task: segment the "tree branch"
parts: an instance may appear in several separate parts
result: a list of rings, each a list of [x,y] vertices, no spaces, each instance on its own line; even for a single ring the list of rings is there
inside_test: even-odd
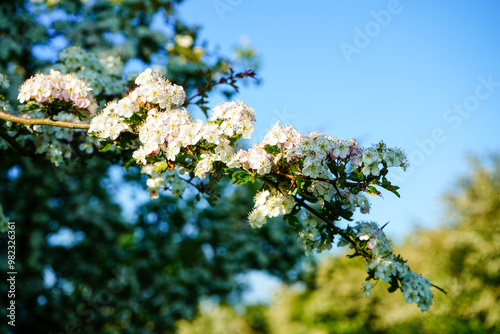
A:
[[[343,230],[338,227],[334,225],[334,223],[329,220],[319,212],[310,206],[301,198],[294,196],[295,200],[299,203],[299,205],[303,207],[315,215],[322,220],[335,231],[335,233],[341,236],[347,241],[352,244],[355,250],[357,250],[358,246],[356,242],[349,238],[349,235],[344,232]]]
[[[358,250],[358,246],[356,242],[349,238],[349,235],[341,229],[319,212],[307,204],[304,199],[300,198],[296,196],[293,196],[296,201],[299,205],[303,207],[325,222],[328,226],[334,230],[334,232],[342,237],[347,241],[352,244],[355,250]],[[281,191],[276,183],[265,178],[266,177],[261,177],[260,179],[274,187],[281,192]],[[286,175],[285,173],[281,175]]]
[[[437,289],[442,292],[442,293],[447,294],[447,293],[444,289],[439,287],[439,286],[436,285],[431,283],[431,286]]]
[[[48,118],[39,119],[33,118],[33,119],[22,117],[17,116],[7,113],[0,111],[0,119],[4,119],[4,120],[22,124],[27,125],[45,125],[61,127],[73,129],[84,129],[88,130],[91,125],[88,123],[79,123],[64,121],[55,121]]]
[[[337,183],[337,178],[334,179],[316,178],[305,177],[306,179],[316,181],[320,181],[328,183],[334,186],[335,189],[341,200],[342,198],[342,196],[338,187],[336,183]],[[294,179],[295,179],[293,175],[291,175],[284,173],[280,171],[275,171],[274,173],[278,175],[280,175],[293,180]]]

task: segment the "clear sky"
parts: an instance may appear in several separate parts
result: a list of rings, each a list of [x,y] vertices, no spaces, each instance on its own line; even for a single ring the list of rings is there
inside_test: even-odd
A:
[[[409,156],[412,167],[398,176],[401,198],[386,192],[383,199],[372,198],[372,211],[370,215],[359,215],[357,219],[374,220],[380,223],[391,222],[385,231],[398,241],[416,226],[432,227],[442,222],[441,194],[452,190],[457,178],[467,171],[466,157],[468,153],[485,154],[500,151],[500,134],[497,128],[500,123],[500,3],[495,1],[434,3],[430,1],[311,1],[213,0],[209,1],[191,0],[180,6],[180,17],[201,26],[201,40],[207,40],[211,46],[218,46],[225,55],[243,38],[248,38],[261,57],[263,66],[258,74],[263,81],[259,87],[244,87],[238,97],[255,109],[257,120],[256,139],[260,140],[271,125],[279,119],[281,124],[292,123],[303,133],[315,130],[343,139],[356,138],[363,147],[383,140],[390,146],[400,146]]]

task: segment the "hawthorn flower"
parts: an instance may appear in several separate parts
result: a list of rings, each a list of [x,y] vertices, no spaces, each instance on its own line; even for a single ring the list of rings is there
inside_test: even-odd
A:
[[[305,216],[301,221],[302,225],[306,227],[316,227],[320,224],[318,224],[318,219],[310,213],[306,212],[305,215]]]
[[[212,154],[208,152],[201,154],[201,156],[202,160],[199,161],[195,169],[195,176],[196,176],[203,180],[206,176],[206,172],[207,173],[211,171],[213,167],[213,162],[219,160],[217,155]]]
[[[220,141],[220,142],[215,148],[214,150],[216,155],[218,155],[218,156],[222,162],[226,162],[230,161],[232,156],[234,153],[234,148],[230,145],[230,141],[226,139],[224,139]]]
[[[182,142],[183,147],[186,147],[190,145],[196,145],[202,137],[202,129],[204,125],[202,121],[200,120],[190,124],[184,124],[180,126],[179,140]]]
[[[170,170],[168,169],[160,173],[154,172],[155,166],[152,164],[147,164],[142,166],[141,171],[142,174],[146,174],[150,177],[146,183],[148,187],[148,191],[151,198],[158,198],[160,190],[164,189],[168,189],[172,192],[173,196],[177,198],[181,196],[186,188],[187,183],[179,177],[179,172],[176,170]]]
[[[229,137],[235,134],[242,135],[243,138],[249,139],[254,129],[254,125],[253,122],[255,121],[254,110],[246,105],[242,101],[238,100],[237,102],[232,101],[223,103],[218,105],[212,109],[212,116],[208,119],[212,124],[217,125],[215,122],[220,121],[220,125],[218,126],[223,134]]]
[[[304,167],[302,170],[303,175],[314,179],[318,177],[325,172],[325,170],[323,166],[319,160],[311,157],[307,157],[304,161]]]
[[[368,280],[363,286],[363,291],[366,297],[372,296],[371,295],[371,290],[373,286]]]
[[[139,105],[136,101],[132,101],[129,97],[124,97],[126,98],[121,99],[116,106],[116,115],[121,116],[126,119],[132,117],[133,114],[139,111]]]
[[[139,102],[148,103],[152,103],[158,105],[161,110],[170,110],[174,105],[179,106],[183,104],[185,97],[185,93],[182,87],[171,83],[157,72],[153,72],[149,67],[136,78],[135,82],[138,86],[130,95],[131,98]]]
[[[360,193],[361,194],[355,195],[357,203],[357,204],[360,208],[360,212],[364,214],[365,214],[369,213],[370,209],[370,204],[366,196]]]
[[[249,159],[244,163],[248,163],[250,168],[256,170],[259,175],[264,175],[270,172],[272,167],[272,163],[268,156],[268,154],[263,147],[259,145],[255,145],[255,146],[248,150],[245,159]]]
[[[369,164],[377,163],[381,161],[381,158],[379,154],[376,149],[372,148],[370,148],[365,150],[364,149],[362,156],[362,161],[363,163],[368,165]]]
[[[278,125],[278,121],[269,131],[262,142],[264,144],[268,144],[274,146],[278,144],[279,143],[283,143],[286,141],[287,137],[285,133],[282,128]]]
[[[7,76],[7,75],[0,73],[0,88],[5,87],[3,88],[8,88],[10,85],[9,80]]]
[[[271,195],[269,190],[265,190],[257,193],[254,198],[254,209],[249,216],[249,220],[252,227],[261,227],[266,221],[267,217],[271,218],[290,213],[295,205],[295,199],[291,196],[280,193],[273,195]]]
[[[351,148],[356,145],[358,144],[355,140],[345,141],[341,141],[337,140],[333,149],[330,153],[332,159],[338,158],[345,159],[351,152]]]
[[[255,207],[263,205],[266,201],[270,194],[269,190],[264,190],[266,191],[261,191],[256,194],[254,198]]]
[[[380,174],[380,170],[378,166],[378,163],[374,162],[373,163],[367,164],[366,163],[362,169],[362,173],[366,176],[369,176],[370,174],[374,176],[378,176]]]
[[[249,222],[252,228],[259,228],[263,226],[267,221],[267,217],[265,211],[264,213],[264,208],[258,207],[251,211],[248,217]]]
[[[194,41],[192,37],[189,35],[175,35],[174,37],[174,41],[180,46],[184,48],[188,48],[192,45]]]

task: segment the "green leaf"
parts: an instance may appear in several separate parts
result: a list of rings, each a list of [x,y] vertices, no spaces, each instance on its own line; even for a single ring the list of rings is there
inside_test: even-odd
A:
[[[301,225],[301,223],[299,219],[297,218],[296,214],[293,213],[293,210],[292,212],[283,216],[283,220],[284,220],[293,228],[297,228],[297,226]]]
[[[273,146],[268,144],[266,144],[264,148],[267,153],[275,155],[275,154],[279,153],[279,150],[277,146]]]
[[[168,166],[167,162],[161,161],[163,162],[156,162],[153,164],[157,167],[153,169],[153,172],[157,173],[161,173],[167,170],[169,166]]]
[[[399,193],[396,191],[400,188],[397,186],[393,185],[384,177],[383,176],[382,183],[379,184],[381,187],[387,190],[388,190],[393,193],[398,197],[400,197]]]
[[[371,186],[368,186],[368,191],[366,191],[370,194],[376,194],[378,193],[377,189],[373,186],[369,185]]]
[[[235,184],[238,186],[240,186],[246,183],[251,183],[255,182],[255,178],[246,171],[238,171],[234,173],[233,173],[232,177],[231,184]]]
[[[399,284],[398,280],[396,276],[391,276],[390,285],[389,289],[388,287],[388,292],[391,293],[395,292],[399,288]]]
[[[112,143],[109,143],[107,144],[103,147],[99,148],[99,152],[105,152],[111,149],[113,145]]]

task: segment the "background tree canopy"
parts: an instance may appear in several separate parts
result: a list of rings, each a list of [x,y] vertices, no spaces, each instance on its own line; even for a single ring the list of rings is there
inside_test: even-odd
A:
[[[238,301],[243,288],[237,277],[251,270],[263,270],[285,281],[293,282],[303,280],[303,262],[309,262],[289,227],[278,222],[257,230],[249,228],[246,215],[252,204],[252,189],[234,189],[223,182],[221,186],[226,195],[213,210],[205,201],[194,201],[194,193],[179,200],[166,196],[140,206],[135,215],[125,217],[117,201],[117,194],[133,188],[128,205],[139,206],[140,202],[135,203],[133,194],[144,192],[144,182],[137,170],[130,169],[125,179],[121,175],[115,183],[110,175],[113,162],[95,158],[84,160],[77,168],[55,167],[43,158],[31,159],[12,147],[6,147],[0,154],[0,201],[8,218],[16,223],[16,297],[17,309],[15,330],[19,333],[171,333],[177,319],[190,319],[197,313],[199,300],[208,299],[224,303]],[[29,76],[54,66],[52,56],[69,44],[82,47],[103,57],[108,55],[119,56],[126,66],[132,62],[157,66],[172,81],[190,88],[188,95],[206,82],[197,70],[212,71],[216,77],[228,73],[230,67],[237,69],[258,62],[252,50],[240,48],[232,58],[222,56],[197,39],[197,27],[189,27],[176,17],[176,5],[181,1],[51,1],[39,5],[25,0],[0,3],[0,72],[7,74],[11,80],[9,100],[15,101],[18,85]],[[0,236],[0,249],[7,249],[6,234]],[[153,21],[162,23],[162,31],[153,30]],[[7,295],[7,284],[0,284],[0,294]],[[7,134],[5,122],[0,121],[0,132]],[[12,329],[2,320],[2,333]],[[2,261],[1,269],[7,273],[7,261]],[[94,78],[93,85],[99,85],[99,78]]]

